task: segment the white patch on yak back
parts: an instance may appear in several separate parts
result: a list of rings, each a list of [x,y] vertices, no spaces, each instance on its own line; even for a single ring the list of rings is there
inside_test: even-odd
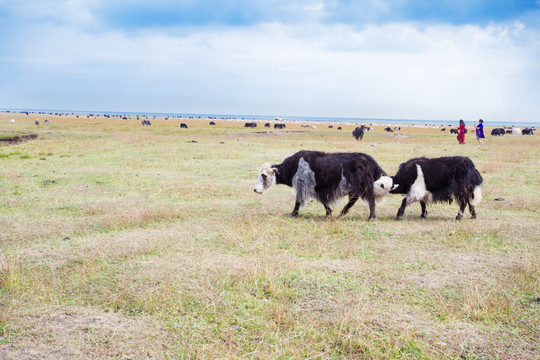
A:
[[[416,164],[417,170],[417,177],[406,196],[407,200],[407,204],[410,204],[422,200],[427,203],[432,203],[432,196],[431,192],[427,191],[423,172],[419,164]]]
[[[297,201],[303,206],[309,200],[313,198],[317,198],[315,190],[316,185],[315,174],[311,169],[308,163],[302,158],[300,158],[298,165],[297,171],[292,180],[292,189]]]

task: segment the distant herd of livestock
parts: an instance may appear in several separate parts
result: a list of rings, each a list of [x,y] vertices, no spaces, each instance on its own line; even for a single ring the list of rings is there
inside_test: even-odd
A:
[[[502,128],[494,128],[491,132],[491,136],[504,136],[505,134],[522,135],[534,135],[535,128],[526,128],[522,129],[514,127],[506,127]],[[364,132],[373,130],[371,127],[363,125],[354,129],[353,136],[358,140],[362,140]],[[273,123],[273,129],[286,129],[286,124],[284,123]],[[243,127],[250,128],[255,128],[258,126],[257,122],[245,122]],[[401,130],[401,127],[396,126],[394,127],[387,127],[383,129],[386,132],[392,132]],[[152,124],[149,119],[142,119],[141,125],[146,126],[151,126]],[[188,125],[185,123],[180,123],[180,128],[189,129]],[[450,134],[458,134],[458,129],[449,129]],[[314,125],[301,124],[302,127],[316,128]],[[266,122],[263,127],[270,128],[271,126],[270,122]],[[217,124],[213,121],[209,121],[209,125],[214,126]],[[43,121],[48,124],[52,121],[48,118]],[[35,124],[40,125],[39,119],[35,119]],[[439,130],[444,131],[448,130],[444,126]],[[328,125],[328,129],[333,129],[334,125]],[[342,130],[342,126],[337,126],[336,130]],[[12,119],[10,122],[14,123],[16,119]],[[467,129],[465,129],[465,133],[467,133]]]

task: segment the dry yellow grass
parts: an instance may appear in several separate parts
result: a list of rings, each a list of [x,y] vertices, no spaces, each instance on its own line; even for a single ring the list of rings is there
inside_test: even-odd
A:
[[[319,126],[315,130],[288,123],[286,131],[243,128],[243,122],[216,121],[217,127],[208,126],[208,119],[186,119],[191,129],[179,129],[180,119],[152,119],[152,127],[143,127],[135,120],[23,114],[14,125],[8,121],[16,115],[0,113],[0,134],[37,133],[37,139],[15,145],[0,145],[0,324],[0,358],[222,358],[509,359],[536,359],[539,352],[540,240],[538,236],[540,183],[538,179],[540,144],[538,137],[486,138],[486,146],[478,148],[469,134],[467,146],[458,147],[454,137],[434,129],[403,128],[404,138],[375,129],[358,142],[351,137],[352,125],[338,131]],[[463,155],[471,157],[484,177],[484,201],[478,208],[478,219],[455,222],[456,205],[431,205],[428,220],[419,220],[419,205],[409,207],[402,222],[393,221],[402,197],[390,197],[378,209],[376,222],[367,223],[367,205],[359,203],[343,218],[325,219],[321,204],[309,203],[295,220],[286,216],[294,206],[290,189],[278,186],[262,197],[251,190],[259,167],[264,162],[276,163],[300,149],[365,152],[373,156],[386,171],[394,174],[400,162],[415,156]],[[34,119],[52,118],[52,124],[33,125]]]

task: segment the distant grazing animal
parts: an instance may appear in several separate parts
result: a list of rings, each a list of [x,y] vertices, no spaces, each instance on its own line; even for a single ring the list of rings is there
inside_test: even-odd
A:
[[[17,121],[15,119],[11,119],[10,122],[10,123],[14,123]]]
[[[506,129],[505,132],[507,134],[512,134],[512,129]]]
[[[357,140],[362,140],[364,135],[365,129],[364,125],[363,125],[359,127],[356,127],[352,133],[353,137]]]
[[[181,123],[180,126],[180,128],[183,128],[188,129],[188,125],[185,123]]]
[[[141,124],[144,126],[151,126],[151,124],[150,120],[144,119],[141,121]]]
[[[328,128],[332,129],[334,127],[331,125],[329,125]]]
[[[393,131],[390,127],[386,127],[384,130],[384,131],[389,132],[393,132]]]
[[[459,133],[457,129],[450,129],[450,134],[458,134]]]
[[[337,127],[337,130],[342,130],[342,129],[341,125],[340,127]]]
[[[35,120],[35,125],[40,125],[40,123],[38,119]]]
[[[213,121],[211,121],[210,120],[209,125],[214,126],[217,124]]]
[[[244,127],[253,127],[253,128],[257,127],[257,123],[255,122],[246,122],[244,125]]]
[[[274,125],[274,129],[284,129],[286,126],[286,124],[279,123],[275,123]]]
[[[451,203],[456,199],[460,208],[455,220],[460,220],[463,216],[467,204],[472,218],[476,218],[475,206],[482,201],[482,192],[481,185],[483,181],[482,177],[469,158],[458,156],[451,157],[429,158],[424,157],[411,159],[399,166],[397,174],[391,177],[392,181],[392,194],[406,194],[397,213],[396,220],[401,220],[407,205],[419,201],[421,206],[421,218],[427,217],[426,204],[433,202],[446,202]]]
[[[515,135],[522,135],[522,132],[520,128],[512,128],[512,134]]]
[[[373,220],[375,216],[375,204],[382,201],[391,189],[386,187],[390,186],[391,180],[371,156],[360,153],[327,153],[316,151],[300,151],[285,159],[280,165],[264,164],[260,169],[258,179],[254,187],[254,191],[259,194],[266,192],[269,188],[276,184],[284,184],[293,188],[296,199],[294,208],[290,216],[297,217],[300,207],[306,204],[308,200],[314,199],[322,203],[326,211],[326,216],[330,216],[332,212],[331,206],[339,199],[348,196],[349,200],[340,213],[344,216],[360,197],[368,203],[370,210],[369,220]]]
[[[531,128],[526,128],[522,130],[522,135],[534,135],[533,129]]]
[[[50,123],[51,122],[50,118],[46,118],[44,121],[44,123]]]
[[[271,127],[270,123],[267,122],[267,124],[266,122],[264,126],[270,128]]]
[[[394,127],[394,129],[392,130],[399,131],[401,130],[401,127]]]
[[[446,131],[446,128],[443,127],[443,129],[442,127],[440,131],[444,131],[442,132]]]
[[[491,136],[504,136],[505,132],[506,131],[502,128],[494,128],[491,132]]]

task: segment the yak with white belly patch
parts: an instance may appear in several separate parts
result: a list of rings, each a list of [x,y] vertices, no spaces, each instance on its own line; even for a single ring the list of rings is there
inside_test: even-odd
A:
[[[368,203],[370,210],[369,220],[373,220],[375,216],[375,202],[380,200],[392,190],[383,188],[391,184],[391,180],[371,156],[360,153],[327,153],[316,151],[300,151],[285,159],[281,164],[276,165],[264,164],[260,170],[258,179],[254,188],[255,192],[261,194],[266,191],[274,184],[284,184],[292,187],[296,198],[294,209],[290,215],[296,217],[301,206],[305,205],[308,200],[314,199],[322,203],[325,208],[327,217],[332,214],[331,206],[338,200],[346,196],[350,199],[340,213],[344,216],[360,197]],[[374,187],[376,180],[378,190],[374,191]],[[379,187],[384,189],[382,196]]]
[[[454,157],[426,158],[415,158],[401,164],[396,175],[392,176],[393,184],[397,184],[391,192],[395,194],[406,194],[398,211],[396,219],[401,220],[407,205],[419,201],[422,209],[421,218],[427,217],[426,204],[432,202],[445,202],[452,203],[454,199],[458,202],[460,209],[456,217],[457,221],[462,218],[467,204],[472,218],[476,218],[475,206],[481,202],[482,196],[481,186],[483,179],[471,160],[467,157],[453,156]]]

